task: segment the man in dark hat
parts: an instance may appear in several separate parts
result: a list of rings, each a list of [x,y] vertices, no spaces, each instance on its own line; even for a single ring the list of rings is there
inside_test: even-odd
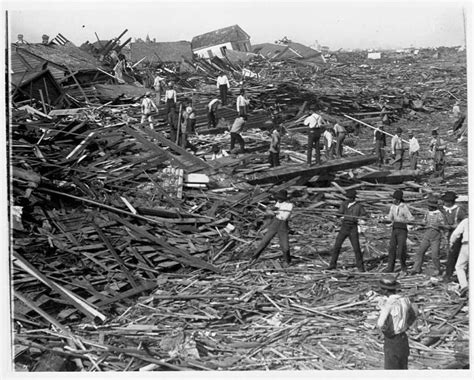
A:
[[[257,260],[261,254],[271,241],[274,236],[278,234],[281,249],[283,253],[284,260],[284,265],[288,266],[291,262],[289,243],[289,228],[288,221],[294,206],[288,199],[288,195],[286,190],[281,190],[274,195],[277,202],[273,208],[267,209],[268,215],[274,215],[273,219],[268,228],[266,233],[256,249],[250,264],[251,264]]]
[[[416,255],[414,265],[410,274],[417,274],[421,273],[424,255],[427,250],[431,247],[431,253],[433,264],[437,273],[436,276],[441,274],[439,255],[439,251],[442,233],[445,223],[445,219],[438,206],[438,200],[436,196],[430,195],[428,199],[428,211],[425,216],[424,221],[426,225],[426,229]]]
[[[341,205],[338,212],[338,216],[342,216],[342,223],[341,228],[337,236],[333,250],[330,264],[327,269],[329,270],[336,269],[338,257],[343,243],[348,236],[355,253],[356,265],[360,272],[365,272],[362,253],[360,248],[358,227],[359,221],[362,225],[365,222],[359,218],[363,217],[367,217],[368,215],[366,211],[362,205],[356,202],[356,191],[352,189],[346,190],[346,196],[349,200],[344,201]]]
[[[380,279],[379,284],[380,292],[384,297],[379,304],[381,311],[377,323],[378,328],[381,329],[384,336],[384,369],[408,369],[409,346],[408,339],[406,332],[415,321],[418,315],[418,309],[416,305],[412,304],[409,298],[396,293],[401,284],[392,276],[388,276]]]
[[[445,160],[446,143],[441,139],[439,135],[437,130],[432,130],[432,138],[430,144],[430,148],[432,153],[433,161],[433,169],[434,171],[433,176],[438,177],[444,178]]]
[[[394,157],[394,162],[393,160],[392,164],[396,164],[396,168],[398,167],[399,170],[401,170],[403,165],[403,154],[404,156],[403,142],[401,137],[402,133],[402,128],[398,127],[397,126],[396,133],[392,138],[391,143],[392,156]]]
[[[441,210],[445,219],[447,230],[447,239],[450,240],[452,233],[457,226],[467,215],[465,209],[455,203],[457,195],[454,191],[447,191],[441,198],[444,204]],[[454,271],[456,262],[458,258],[461,247],[461,238],[457,238],[449,248],[446,266],[444,281],[449,282]]]
[[[414,220],[414,218],[403,199],[403,191],[398,189],[393,194],[393,203],[391,206],[387,219],[392,222],[392,231],[388,255],[388,263],[385,272],[393,272],[397,256],[399,258],[401,266],[401,272],[406,273],[407,266],[406,268],[407,248],[406,244],[407,236],[407,223]]]

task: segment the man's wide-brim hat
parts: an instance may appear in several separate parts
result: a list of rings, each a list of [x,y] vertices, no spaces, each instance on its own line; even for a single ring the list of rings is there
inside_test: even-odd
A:
[[[442,200],[445,201],[455,201],[457,197],[456,193],[452,191],[448,191],[442,196]]]
[[[277,192],[274,197],[275,197],[276,200],[281,201],[287,200],[288,196],[288,194],[286,190],[281,190]]]
[[[386,277],[382,277],[379,281],[379,286],[381,289],[388,290],[395,290],[399,288],[400,287],[400,283],[397,281],[395,277],[391,276],[384,276]]]

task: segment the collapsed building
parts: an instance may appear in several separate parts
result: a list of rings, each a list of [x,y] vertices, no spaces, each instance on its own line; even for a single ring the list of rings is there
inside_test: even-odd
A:
[[[467,120],[455,126],[448,112],[457,98],[467,107],[466,61],[464,52],[440,58],[419,57],[410,65],[399,62],[370,62],[361,54],[339,54],[333,63],[294,44],[250,46],[248,34],[232,26],[229,34],[212,32],[189,43],[131,42],[129,51],[116,39],[78,49],[70,43],[46,45],[11,45],[10,132],[12,271],[14,362],[17,371],[79,371],[381,369],[382,345],[374,328],[377,314],[374,283],[387,258],[387,225],[376,222],[387,213],[393,191],[401,188],[417,219],[421,219],[428,195],[456,190],[460,202],[467,202]],[[402,287],[424,311],[410,342],[412,350],[411,368],[423,369],[468,367],[468,307],[454,284],[442,284],[427,266],[427,274],[400,278]],[[140,125],[140,100],[149,89],[156,71],[175,83],[180,103],[192,104],[197,113],[196,134],[190,138],[199,151],[194,155],[170,140],[164,104],[158,106],[154,131]],[[339,272],[325,272],[338,224],[335,212],[348,189],[355,189],[375,219],[362,239],[368,273],[355,273],[353,256],[344,248]],[[374,167],[373,132],[368,126],[380,121],[380,103],[387,104],[392,124],[386,132],[393,133],[397,125],[416,134],[423,149],[419,170],[393,170],[388,161],[382,169]],[[282,269],[277,245],[271,245],[255,266],[247,268],[252,250],[265,228],[264,210],[275,192],[288,189],[296,206],[290,239],[295,265]],[[210,154],[215,143],[227,150],[229,142],[228,124],[238,115],[234,106],[219,109],[220,125],[208,128],[206,104],[217,95],[215,79],[221,70],[229,76],[231,105],[243,85],[251,101],[245,138],[246,152],[213,160]],[[306,128],[302,124],[310,105],[316,105],[327,120],[341,122],[350,131],[342,159],[325,160],[322,165],[306,167]],[[431,159],[426,149],[434,126],[450,144],[446,180],[431,177]],[[268,129],[276,110],[283,131],[281,168],[268,167]],[[122,53],[130,66],[125,83],[118,85],[112,69]],[[410,259],[420,239],[420,230],[409,234]],[[220,51],[203,57],[188,53],[215,49]]]

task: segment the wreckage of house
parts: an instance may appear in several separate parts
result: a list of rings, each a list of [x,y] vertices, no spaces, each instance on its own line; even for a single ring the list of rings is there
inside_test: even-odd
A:
[[[130,53],[118,37],[95,45],[8,46],[11,62],[9,124],[11,274],[13,363],[16,371],[133,371],[366,370],[383,368],[383,344],[376,326],[379,311],[377,283],[386,266],[391,227],[385,221],[395,190],[401,189],[417,223],[422,223],[429,196],[455,190],[458,204],[468,206],[467,120],[450,115],[455,97],[463,111],[467,109],[466,52],[450,51],[433,58],[435,51],[417,55],[409,65],[391,60],[369,60],[366,52],[337,52],[337,62],[324,61],[312,50],[294,44],[250,46],[250,37],[236,25],[196,37],[191,42],[130,44]],[[399,276],[400,287],[423,310],[410,337],[410,369],[464,368],[469,365],[469,307],[456,282],[442,283],[430,260],[425,260],[422,274]],[[141,124],[141,102],[146,91],[156,100],[152,85],[157,66],[166,83],[173,81],[178,100],[177,117],[191,104],[196,115],[196,130],[187,136],[195,151],[172,138],[166,103],[161,102],[153,116],[153,129]],[[358,273],[350,243],[344,243],[336,271],[327,270],[339,226],[338,209],[352,188],[370,215],[360,239],[367,272]],[[381,167],[374,153],[374,127],[382,123],[382,105],[391,121],[385,128],[388,142],[398,127],[414,133],[421,146],[418,169],[395,168],[389,149]],[[270,222],[267,215],[279,190],[287,190],[295,207],[289,223],[292,265],[283,268],[278,241],[272,241],[256,263],[249,263]],[[303,124],[314,106],[331,127],[337,122],[347,129],[342,158],[332,158],[323,145],[321,165],[307,165],[307,126]],[[229,127],[238,116],[234,102],[243,86],[250,100],[248,120],[242,134],[245,151],[231,151]],[[445,179],[434,177],[429,145],[435,126],[448,147]],[[215,80],[222,70],[230,80],[228,106],[217,109],[218,124],[211,127],[208,122],[208,103],[219,96]],[[269,162],[270,130],[276,125],[281,132],[280,167],[271,168]],[[412,264],[424,232],[418,228],[408,231],[408,266]],[[119,84],[112,70],[118,59],[125,58],[127,83]],[[137,64],[146,56],[147,64]]]

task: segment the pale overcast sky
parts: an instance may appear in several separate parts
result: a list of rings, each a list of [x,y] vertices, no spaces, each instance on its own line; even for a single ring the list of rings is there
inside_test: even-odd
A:
[[[147,34],[158,41],[191,40],[193,36],[238,23],[251,37],[251,43],[273,42],[285,36],[294,41],[311,46],[316,40],[322,45],[328,45],[331,49],[423,47],[464,45],[463,7],[469,25],[472,9],[470,1],[368,1],[308,1],[296,2],[266,1],[168,2],[155,0],[151,2],[83,1],[70,3],[50,1],[43,3],[39,2],[3,1],[3,8],[9,11],[9,24],[12,42],[16,41],[17,34],[22,33],[27,42],[40,42],[42,33],[54,38],[59,32],[78,46],[87,40],[96,41],[95,31],[101,39],[112,39],[128,28],[122,42],[129,38],[145,38]]]

